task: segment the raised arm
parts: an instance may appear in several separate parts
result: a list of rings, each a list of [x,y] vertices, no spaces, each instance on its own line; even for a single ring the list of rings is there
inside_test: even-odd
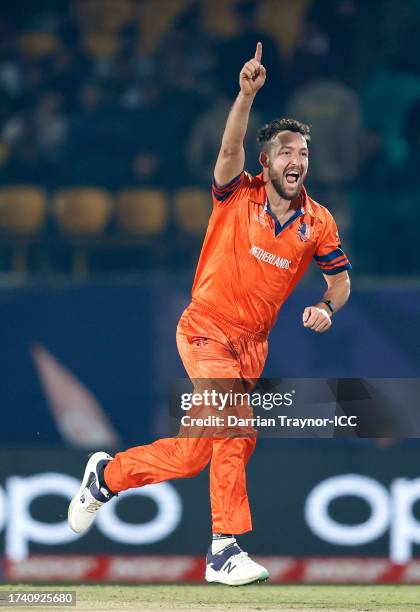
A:
[[[239,76],[240,91],[229,114],[223,136],[220,151],[215,166],[214,175],[217,185],[222,186],[228,183],[242,172],[244,166],[245,156],[243,144],[246,133],[250,112],[255,95],[264,84],[266,77],[265,67],[261,64],[262,54],[262,44],[258,41],[254,57],[244,64]]]

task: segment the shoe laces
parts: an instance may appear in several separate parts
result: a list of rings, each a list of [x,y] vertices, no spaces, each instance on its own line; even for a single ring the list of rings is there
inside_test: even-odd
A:
[[[242,565],[252,562],[248,555],[248,553],[244,551],[242,551],[236,555],[234,555],[235,561],[238,565]]]

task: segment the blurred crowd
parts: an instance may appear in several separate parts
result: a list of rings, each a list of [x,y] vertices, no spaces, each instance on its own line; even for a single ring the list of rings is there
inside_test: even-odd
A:
[[[38,185],[50,192],[64,186],[101,186],[113,192],[126,187],[156,187],[169,190],[190,186],[209,187],[227,113],[238,89],[238,74],[242,64],[252,56],[258,39],[263,42],[263,61],[269,75],[265,86],[256,99],[246,141],[247,169],[258,173],[256,130],[275,116],[293,116],[313,125],[308,184],[312,195],[334,211],[358,274],[403,274],[420,272],[414,253],[415,242],[409,238],[418,221],[420,188],[420,52],[418,38],[420,27],[420,0],[364,2],[360,0],[103,0],[15,0],[0,9],[0,184]],[[179,266],[191,265],[191,259],[183,257]]]

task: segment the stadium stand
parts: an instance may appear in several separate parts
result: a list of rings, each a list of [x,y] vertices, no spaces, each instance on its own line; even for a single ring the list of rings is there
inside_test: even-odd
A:
[[[28,248],[31,242],[40,231],[45,220],[46,210],[46,195],[42,189],[30,186],[13,186],[0,188],[0,221],[1,243],[12,244],[11,269],[13,273],[27,274],[28,269]]]
[[[174,215],[176,224],[179,229],[187,234],[198,237],[203,237],[211,211],[211,199],[208,191],[197,188],[187,188],[177,191],[174,196]]]
[[[158,235],[163,232],[168,222],[168,204],[164,191],[155,189],[137,189],[133,188],[122,190],[117,194],[115,204],[115,216],[119,228],[130,235],[139,238],[151,238]]]
[[[205,189],[208,197],[211,166],[222,117],[236,91],[237,76],[246,48],[252,52],[256,40],[262,40],[270,85],[256,101],[247,148],[247,170],[258,172],[254,134],[257,124],[294,110],[314,125],[313,164],[307,180],[308,188],[328,206],[336,207],[346,240],[351,236],[350,255],[359,248],[370,253],[353,273],[383,274],[383,265],[373,265],[382,239],[373,230],[367,247],[360,244],[352,203],[371,190],[380,198],[397,187],[395,177],[403,170],[416,190],[420,187],[420,173],[410,170],[413,150],[412,110],[420,100],[418,56],[409,45],[396,44],[394,23],[401,24],[397,40],[414,40],[410,33],[420,21],[419,3],[408,5],[402,15],[396,2],[369,6],[360,0],[334,1],[328,6],[319,0],[301,0],[292,4],[250,0],[170,0],[156,20],[156,0],[77,0],[73,2],[44,0],[41,6],[18,0],[2,11],[2,49],[0,55],[0,186],[35,184],[50,196],[64,187],[82,188],[96,184],[114,197],[128,189],[159,189],[173,199],[173,213],[144,208],[136,223],[124,221],[128,204],[118,204],[115,217],[95,234],[117,260],[120,249],[144,232],[165,233],[166,255],[177,269],[190,269],[196,254],[195,247],[179,255],[177,248],[183,235],[202,237],[208,212],[200,190]],[[330,136],[326,136],[318,83],[334,84],[335,92],[347,92],[352,127],[341,95],[341,112],[336,114]],[[54,255],[50,257],[55,225],[47,222],[37,238],[52,273],[57,270]],[[179,191],[189,185],[198,189],[196,202],[179,204]],[[403,205],[398,221],[408,234],[413,212]],[[133,257],[131,270],[144,270],[144,253]],[[398,186],[403,203],[409,196],[408,184]],[[411,275],[413,268],[399,263],[398,272]],[[396,94],[400,103],[395,113],[388,114]],[[204,127],[212,121],[218,120],[214,134]],[[316,126],[321,125],[326,143],[321,144]],[[40,273],[29,258],[28,273]],[[281,19],[270,20],[274,7]],[[320,153],[328,145],[327,162]],[[7,271],[11,267],[0,262],[0,270]],[[361,208],[370,204],[363,199]]]
[[[88,249],[93,245],[92,240],[103,232],[112,212],[112,200],[110,194],[103,189],[91,188],[72,188],[62,189],[57,192],[53,200],[53,212],[58,226],[65,236],[71,243],[73,247],[73,259],[72,272],[74,276],[81,277],[86,276],[89,271]]]

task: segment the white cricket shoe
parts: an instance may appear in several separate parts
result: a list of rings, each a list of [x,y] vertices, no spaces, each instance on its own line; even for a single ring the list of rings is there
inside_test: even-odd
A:
[[[104,452],[96,452],[90,458],[87,464],[79,491],[72,499],[68,511],[68,524],[73,531],[77,533],[83,533],[90,527],[93,522],[100,507],[115,495],[99,483],[99,470],[105,466],[113,457]]]
[[[206,560],[206,571],[205,578],[207,582],[215,582],[233,586],[238,586],[252,583],[265,581],[269,578],[269,574],[266,569],[249,558],[248,553],[244,552],[236,543],[232,543],[214,555],[210,545]]]

